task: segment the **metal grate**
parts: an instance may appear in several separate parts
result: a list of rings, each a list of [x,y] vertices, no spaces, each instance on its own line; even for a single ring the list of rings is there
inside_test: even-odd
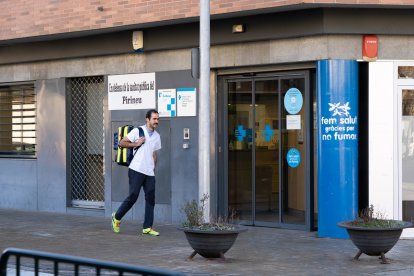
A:
[[[87,77],[83,78],[74,78],[69,80],[68,84],[70,112],[70,175],[72,206],[82,207],[103,208],[104,204],[104,131],[103,102],[105,90],[103,77]]]

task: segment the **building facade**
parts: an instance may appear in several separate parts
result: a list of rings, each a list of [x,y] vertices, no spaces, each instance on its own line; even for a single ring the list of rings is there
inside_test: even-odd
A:
[[[412,155],[412,114],[414,86],[414,46],[412,6],[394,1],[368,4],[357,3],[277,2],[211,1],[211,50],[210,91],[199,91],[198,80],[191,76],[191,50],[199,44],[199,1],[100,1],[5,1],[1,2],[0,87],[1,134],[0,139],[0,207],[102,216],[109,217],[128,193],[127,169],[115,164],[114,135],[119,126],[144,124],[145,110],[152,107],[162,110],[159,131],[163,141],[157,166],[156,223],[180,223],[182,203],[199,197],[198,168],[199,93],[210,93],[210,175],[210,212],[216,216],[233,217],[242,224],[319,231],[319,236],[342,237],[347,236],[335,225],[338,221],[355,217],[360,209],[372,204],[390,218],[412,220],[413,200],[410,162]],[[367,63],[363,57],[363,39],[366,34],[378,38],[378,56]],[[141,220],[143,216],[143,195],[128,215],[128,219]],[[405,230],[404,235],[411,236],[410,230]]]

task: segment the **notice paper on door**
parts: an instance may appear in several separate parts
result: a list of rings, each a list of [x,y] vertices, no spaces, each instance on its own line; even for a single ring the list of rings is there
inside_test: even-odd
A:
[[[288,130],[301,129],[301,115],[286,115],[286,129]]]

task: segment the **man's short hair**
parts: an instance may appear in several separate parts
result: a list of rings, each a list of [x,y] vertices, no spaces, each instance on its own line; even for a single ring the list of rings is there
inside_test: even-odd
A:
[[[151,119],[152,114],[154,113],[158,114],[158,111],[155,109],[151,109],[147,111],[146,116],[147,119]]]

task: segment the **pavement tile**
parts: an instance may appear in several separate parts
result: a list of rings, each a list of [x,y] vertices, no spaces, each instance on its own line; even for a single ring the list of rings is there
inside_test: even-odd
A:
[[[231,276],[246,275],[393,275],[397,276],[414,275],[414,240],[400,240],[386,256],[391,260],[391,264],[382,265],[377,258],[362,255],[359,261],[351,260],[358,251],[349,239],[318,238],[316,232],[311,232],[259,227],[248,227],[248,231],[240,234],[232,248],[225,255],[227,261],[209,260],[197,255],[190,261],[186,259],[192,252],[183,232],[177,230],[177,225],[155,225],[156,230],[162,234],[157,238],[140,234],[142,222],[138,221],[122,221],[120,234],[112,233],[109,218],[83,216],[57,213],[24,211],[8,209],[0,209],[0,251],[12,247],[44,251],[85,257],[177,271],[190,275],[202,276],[223,275]]]

